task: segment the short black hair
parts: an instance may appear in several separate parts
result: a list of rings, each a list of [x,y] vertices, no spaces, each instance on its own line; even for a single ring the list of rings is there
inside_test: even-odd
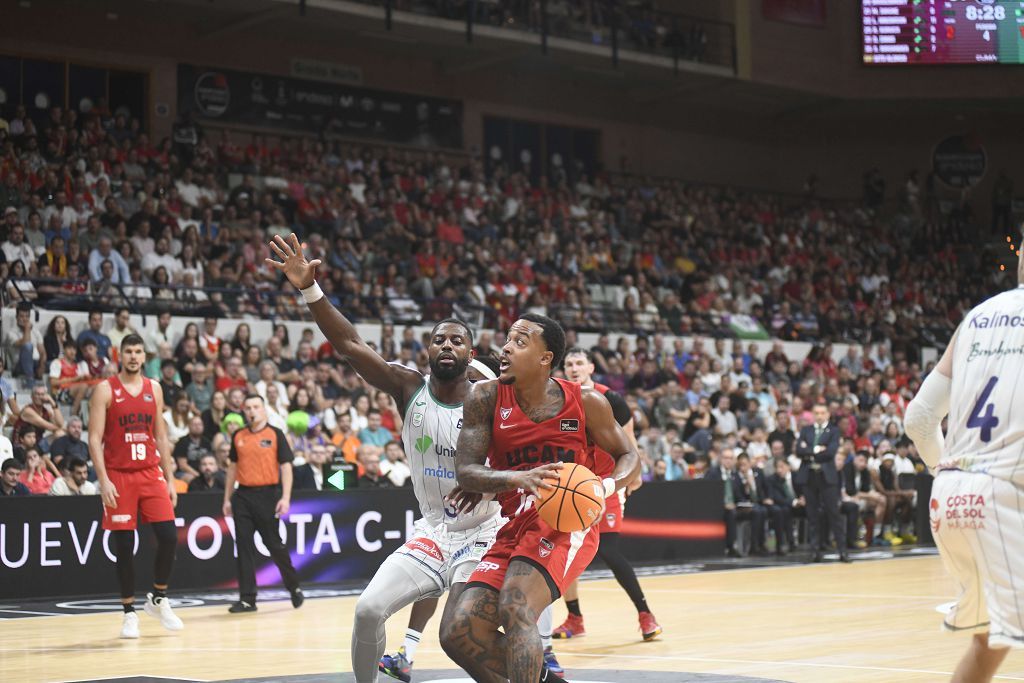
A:
[[[741,451],[736,457],[737,462],[742,461],[750,461],[750,457],[745,451]]]
[[[115,312],[115,316],[119,316],[122,312],[130,314],[130,310],[126,307],[118,307]]]
[[[565,354],[565,346],[566,342],[564,330],[558,322],[551,318],[543,315],[531,313],[527,313],[519,316],[519,319],[535,323],[542,327],[542,334],[547,350],[553,352],[552,369],[561,365]]]
[[[484,365],[489,369],[497,376],[500,372],[500,360],[496,357],[492,355],[478,355],[475,359]]]
[[[265,400],[261,394],[255,393],[249,393],[245,395],[243,402],[252,399],[257,399],[261,401],[261,403],[265,404]],[[235,389],[239,389],[239,387],[234,387]]]
[[[368,410],[367,415],[369,416],[374,414],[381,415],[382,415],[381,411],[375,408],[372,408]]]
[[[6,473],[8,471],[12,469],[20,470],[24,469],[22,463],[12,457],[5,460],[0,468],[0,472]]]
[[[473,346],[474,342],[474,337],[473,332],[467,323],[454,317],[448,317],[437,322],[433,327],[431,333],[431,338],[435,335],[439,327],[446,324],[453,324],[461,326],[465,329],[469,342],[469,346]]]
[[[564,354],[564,359],[571,355],[583,355],[589,363],[594,363],[594,359],[592,353],[588,350],[579,346],[575,346],[566,350]]]
[[[66,469],[70,472],[80,467],[87,467],[87,463],[81,458],[76,456],[70,459],[70,461],[64,460],[64,462],[67,462]]]
[[[132,333],[125,336],[122,340],[120,348],[123,351],[126,347],[138,345],[145,347],[145,343],[143,339],[139,334]]]

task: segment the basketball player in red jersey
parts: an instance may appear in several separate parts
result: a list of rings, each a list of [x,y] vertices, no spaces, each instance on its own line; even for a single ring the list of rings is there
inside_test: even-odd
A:
[[[447,605],[440,638],[446,653],[476,680],[491,683],[534,683],[542,678],[543,649],[536,625],[539,614],[580,574],[594,556],[598,542],[596,528],[569,533],[557,531],[541,520],[533,504],[540,490],[554,488],[550,482],[566,461],[594,467],[587,443],[594,442],[616,459],[614,470],[604,483],[606,498],[631,482],[639,470],[639,458],[627,435],[614,418],[608,401],[598,392],[550,376],[553,368],[559,366],[565,347],[565,335],[558,323],[544,316],[529,314],[520,317],[510,328],[502,353],[499,379],[474,383],[464,405],[464,421],[457,448],[456,473],[459,485],[468,492],[495,493],[509,522],[500,529],[494,544],[480,562],[455,605]]]
[[[139,522],[151,523],[157,542],[153,589],[146,597],[145,612],[159,620],[166,629],[176,631],[183,629],[182,621],[173,613],[166,595],[167,584],[173,562],[177,538],[174,509],[178,497],[173,484],[174,466],[163,415],[164,405],[161,386],[141,375],[146,352],[143,339],[138,334],[128,334],[122,341],[120,349],[121,372],[95,387],[90,403],[89,430],[89,449],[98,477],[104,513],[102,526],[114,539],[117,571],[124,614],[121,638],[139,638],[138,618],[134,610],[134,568],[133,559],[135,531]]]
[[[599,525],[600,534],[597,555],[608,567],[637,608],[641,633],[644,640],[652,640],[663,632],[650,610],[634,570],[619,548],[619,537],[623,515],[622,496],[640,487],[639,475],[628,487],[624,493],[608,497],[606,501],[606,508]],[[632,414],[623,397],[603,384],[595,383],[592,378],[595,368],[589,352],[582,348],[576,347],[567,351],[563,367],[567,379],[585,388],[590,388],[603,394],[611,406],[615,418],[634,443]],[[578,597],[578,581],[574,581],[565,591],[565,601],[569,613],[564,623],[552,633],[554,638],[571,638],[586,635]],[[594,445],[595,474],[603,478],[609,476],[614,469],[615,462],[608,453]]]

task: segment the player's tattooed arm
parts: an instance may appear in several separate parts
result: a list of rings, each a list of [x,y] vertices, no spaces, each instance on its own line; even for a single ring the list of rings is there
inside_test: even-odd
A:
[[[617,461],[611,477],[615,480],[616,490],[627,487],[637,477],[640,467],[640,460],[633,441],[615,418],[610,403],[600,392],[585,388],[581,391],[586,418],[586,430],[591,441],[611,455]]]
[[[496,380],[474,382],[463,405],[463,426],[458,438],[456,461],[456,472],[458,485],[465,491],[481,493],[496,493],[515,488],[511,472],[500,471],[492,469],[485,464],[487,459],[493,428],[493,416],[497,399],[498,385]]]

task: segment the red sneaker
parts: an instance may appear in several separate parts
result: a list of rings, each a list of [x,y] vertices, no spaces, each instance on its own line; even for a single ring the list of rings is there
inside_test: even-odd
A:
[[[559,639],[567,639],[577,637],[581,637],[586,635],[582,616],[577,616],[570,613],[563,624],[557,628],[552,633],[552,638]]]
[[[663,629],[656,621],[654,615],[650,612],[639,612],[639,620],[640,628],[644,641],[649,641],[654,639],[662,633]]]

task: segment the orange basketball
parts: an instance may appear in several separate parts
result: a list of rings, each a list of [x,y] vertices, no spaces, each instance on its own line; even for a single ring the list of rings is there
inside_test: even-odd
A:
[[[569,463],[559,470],[559,480],[554,489],[541,489],[537,507],[539,515],[547,524],[559,531],[570,532],[586,529],[598,520],[604,504],[604,489],[602,481],[589,469],[579,464]]]

